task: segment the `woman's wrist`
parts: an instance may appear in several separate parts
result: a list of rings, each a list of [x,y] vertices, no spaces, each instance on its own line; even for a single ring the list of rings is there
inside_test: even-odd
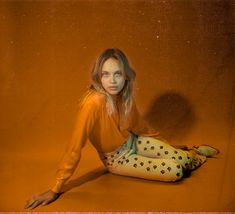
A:
[[[65,182],[64,180],[56,180],[56,182],[54,186],[50,188],[51,191],[58,194],[62,192],[62,189]]]
[[[55,194],[60,194],[60,192],[56,192],[51,188],[50,187],[49,191]]]

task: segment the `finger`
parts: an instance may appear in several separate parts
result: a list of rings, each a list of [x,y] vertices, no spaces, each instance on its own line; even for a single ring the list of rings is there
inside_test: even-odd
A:
[[[36,197],[37,199],[37,195],[33,195],[32,197],[25,202],[25,207],[23,208],[26,208],[32,204],[33,203],[35,202],[33,201],[37,200]]]
[[[41,201],[37,200],[29,207],[29,209],[33,209],[37,207],[37,206],[41,204]]]
[[[29,199],[31,200],[27,200],[24,207],[26,209],[32,205],[35,201],[35,199]]]
[[[32,202],[26,207],[27,209],[31,209],[33,205],[38,201],[36,200],[35,200]]]
[[[43,202],[42,205],[43,206],[44,206],[50,203],[51,201],[52,200],[47,200]]]
[[[34,201],[36,202],[32,204],[29,208],[29,209],[33,209],[37,207],[39,204],[40,206],[40,201]]]

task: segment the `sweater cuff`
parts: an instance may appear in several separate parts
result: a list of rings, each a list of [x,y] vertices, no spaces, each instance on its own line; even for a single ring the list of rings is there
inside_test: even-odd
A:
[[[156,131],[154,132],[153,132],[141,134],[141,136],[152,137],[156,137],[160,136],[160,133]]]
[[[56,193],[58,193],[62,192],[62,189],[65,182],[65,180],[56,180],[56,181],[55,185],[51,188],[50,187],[51,191],[52,191]]]

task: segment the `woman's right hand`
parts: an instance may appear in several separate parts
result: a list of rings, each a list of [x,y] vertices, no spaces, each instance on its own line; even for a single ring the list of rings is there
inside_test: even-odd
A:
[[[35,195],[33,196],[28,200],[27,200],[24,208],[27,209],[33,209],[35,208],[41,204],[43,206],[49,204],[57,199],[60,195],[60,193],[56,193],[50,190],[47,190],[49,191],[43,193],[39,195]]]

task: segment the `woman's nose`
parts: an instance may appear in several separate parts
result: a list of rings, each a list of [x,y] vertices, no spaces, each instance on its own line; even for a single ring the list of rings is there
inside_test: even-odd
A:
[[[115,83],[116,81],[115,76],[111,76],[111,81],[110,79],[111,83]]]

